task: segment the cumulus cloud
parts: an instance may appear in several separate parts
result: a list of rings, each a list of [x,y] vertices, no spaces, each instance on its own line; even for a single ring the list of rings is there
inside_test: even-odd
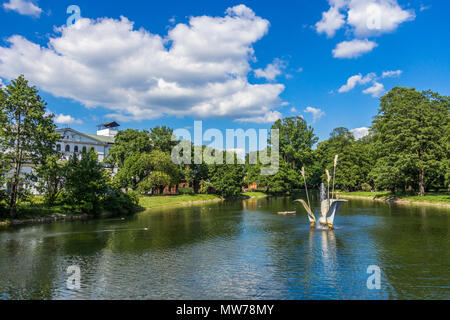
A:
[[[390,32],[395,31],[401,23],[415,19],[415,13],[411,10],[403,10],[399,5],[396,0],[350,0],[348,7],[348,14],[347,23],[353,28],[354,34],[358,37],[375,36]]]
[[[370,94],[375,98],[380,96],[384,91],[384,85],[380,83],[375,81],[372,86],[368,88],[363,91],[364,94]]]
[[[397,71],[384,71],[382,74],[382,78],[399,77],[402,73],[404,71],[400,70],[395,70]]]
[[[255,77],[258,78],[264,78],[270,81],[276,80],[275,79],[275,78],[283,73],[283,71],[282,70],[286,68],[286,62],[280,59],[276,58],[277,59],[274,59],[273,63],[267,65],[265,69],[258,69],[254,70]]]
[[[76,119],[69,115],[60,114],[56,114],[54,118],[54,122],[57,124],[81,124],[83,123],[82,120]]]
[[[335,35],[336,31],[340,29],[345,23],[345,16],[339,12],[340,8],[335,5],[331,5],[328,11],[322,13],[322,19],[318,22],[317,22],[315,26],[318,33],[326,33],[327,37],[331,38]]]
[[[333,51],[333,56],[337,58],[356,58],[370,51],[378,45],[374,41],[367,41],[367,37],[376,36],[395,31],[401,23],[408,21],[414,20],[416,16],[414,10],[406,10],[401,7],[396,0],[328,0],[330,6],[328,11],[322,13],[322,19],[315,24],[317,33],[325,33],[329,38],[333,37],[338,30],[345,26],[347,34],[352,34],[356,39],[339,43]]]
[[[29,0],[9,0],[9,2],[2,3],[5,10],[9,10],[18,12],[19,14],[26,15],[34,17],[40,17],[41,13],[42,13],[42,9],[40,8],[31,1]]]
[[[368,39],[362,40],[355,39],[350,41],[344,41],[338,44],[335,49],[333,49],[332,53],[335,58],[349,58],[347,59],[356,58],[362,56],[362,55],[371,51],[378,46],[375,42],[367,40]]]
[[[355,75],[350,77],[345,85],[341,86],[338,92],[341,93],[347,92],[353,89],[358,85],[363,85],[368,83],[373,80],[376,76],[376,74],[374,73],[370,73],[363,77],[362,74]]]
[[[104,106],[118,119],[136,120],[153,119],[164,115],[181,116],[192,116],[201,118],[216,117],[226,117],[232,119],[262,119],[278,113],[272,111],[283,103],[279,96],[284,90],[284,85],[272,83],[266,84],[250,84],[247,76],[251,72],[250,61],[255,61],[253,45],[268,32],[269,21],[257,16],[251,9],[242,4],[228,9],[223,17],[200,16],[191,18],[187,24],[179,23],[172,28],[164,38],[143,29],[135,30],[132,22],[123,16],[119,20],[107,18],[95,20],[82,18],[73,25],[57,28],[58,35],[49,39],[48,46],[41,46],[17,35],[7,38],[8,45],[0,48],[0,76],[11,79],[23,74],[34,84],[57,97],[70,98],[88,107]]]
[[[338,92],[341,93],[348,92],[354,89],[358,85],[363,85],[370,84],[370,87],[366,88],[363,92],[365,94],[369,94],[376,98],[380,96],[385,90],[383,83],[378,82],[381,78],[396,77],[400,76],[402,73],[401,69],[394,71],[384,71],[380,77],[374,73],[370,73],[363,77],[361,73],[350,77],[344,85],[339,88]]]
[[[322,19],[316,23],[316,31],[319,33],[326,33],[328,37],[334,36],[337,30],[341,29],[346,24],[356,37],[378,36],[385,33],[395,31],[401,23],[415,19],[415,12],[412,10],[406,10],[402,9],[396,0],[328,0],[330,7],[328,11],[322,13]]]
[[[313,117],[313,121],[312,122],[314,123],[324,116],[325,116],[325,112],[318,108],[308,107],[303,111],[306,113],[311,113]]]
[[[369,135],[369,128],[365,127],[360,127],[362,128],[356,128],[351,130],[351,132],[355,138],[356,139],[358,140],[368,135]]]
[[[270,111],[264,115],[255,117],[243,118],[238,119],[235,121],[242,122],[263,123],[272,123],[282,118],[282,114],[280,112],[276,111]]]

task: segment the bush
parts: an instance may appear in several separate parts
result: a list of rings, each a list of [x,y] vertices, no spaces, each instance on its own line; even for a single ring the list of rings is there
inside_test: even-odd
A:
[[[368,192],[372,191],[372,187],[367,183],[363,183],[361,186],[362,191],[364,191]]]
[[[125,214],[129,214],[137,211],[138,207],[139,200],[138,196],[135,192],[131,192],[125,193],[120,191],[116,191],[104,197],[102,201],[103,207],[106,211],[120,215]]]
[[[191,187],[183,187],[178,189],[178,193],[181,195],[193,195],[194,193],[194,189]]]

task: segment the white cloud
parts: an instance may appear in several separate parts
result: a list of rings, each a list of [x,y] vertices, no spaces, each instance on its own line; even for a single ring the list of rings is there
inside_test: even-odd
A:
[[[54,118],[54,122],[57,124],[81,124],[83,123],[82,120],[76,119],[69,115],[60,114],[56,114]]]
[[[399,5],[396,0],[350,0],[348,7],[348,15],[347,22],[353,29],[354,34],[358,37],[375,36],[390,32],[395,31],[401,23],[415,19],[415,13],[411,10],[403,10]]]
[[[294,107],[293,106],[290,110],[291,113],[297,113],[297,109]]]
[[[362,92],[365,94],[370,94],[375,98],[380,96],[384,91],[384,85],[375,81],[373,85]]]
[[[362,128],[356,128],[351,130],[351,132],[355,138],[356,139],[358,140],[368,135],[369,135],[369,128],[365,127],[360,127]]]
[[[319,33],[326,33],[328,37],[333,37],[337,30],[341,29],[346,24],[356,37],[378,36],[385,33],[395,31],[401,23],[415,19],[415,12],[412,10],[403,10],[396,0],[328,0],[330,7],[328,11],[322,13],[322,19],[316,23],[316,31]]]
[[[395,71],[384,71],[382,74],[382,78],[398,77],[402,74],[402,70],[397,70]]]
[[[57,97],[70,98],[89,107],[101,106],[111,110],[111,114],[118,118],[133,120],[153,119],[165,115],[206,118],[211,117],[226,117],[232,119],[252,118],[263,119],[282,103],[279,96],[284,90],[284,84],[252,84],[248,82],[248,75],[251,70],[249,62],[255,60],[253,45],[268,32],[269,21],[255,15],[254,11],[243,5],[228,8],[224,17],[192,16],[187,24],[179,23],[172,28],[164,38],[143,29],[135,30],[131,21],[124,17],[119,20],[105,18],[94,20],[82,18],[74,25],[57,28],[58,35],[50,39],[48,45],[43,47],[17,35],[10,37],[6,46],[0,48],[0,76],[11,79],[23,74],[35,85]]]
[[[333,49],[332,53],[335,58],[356,58],[362,56],[362,55],[371,51],[378,46],[375,42],[367,40],[368,39],[363,40],[359,40],[355,39],[350,41],[344,41],[338,44],[335,49]]]
[[[286,68],[286,62],[277,58],[275,59],[274,59],[273,63],[267,65],[265,69],[258,69],[254,70],[255,76],[257,78],[264,78],[270,81],[274,81],[277,76],[281,75],[283,71],[282,70]]]
[[[348,92],[356,87],[356,85],[362,85],[366,84],[370,82],[376,77],[376,73],[369,73],[364,77],[363,78],[362,74],[355,75],[353,76],[348,79],[346,84],[340,87],[341,88],[337,91],[340,93]]]
[[[236,121],[241,122],[263,123],[272,123],[282,118],[282,114],[280,112],[276,111],[270,111],[266,114],[261,116],[246,118],[241,118],[236,120]]]
[[[318,33],[326,33],[327,37],[332,37],[335,35],[336,31],[340,29],[345,23],[345,15],[341,14],[339,10],[340,8],[336,6],[331,6],[327,12],[322,12],[322,19],[318,22],[317,22],[315,26]]]
[[[3,8],[4,6],[5,10],[10,10],[15,11],[23,15],[26,15],[36,17],[40,17],[41,13],[42,13],[42,9],[40,8],[31,1],[29,0],[9,0],[9,2],[7,2],[3,3]]]
[[[318,108],[308,107],[303,111],[306,113],[311,113],[313,117],[313,121],[312,122],[314,123],[324,116],[325,116],[325,112]]]

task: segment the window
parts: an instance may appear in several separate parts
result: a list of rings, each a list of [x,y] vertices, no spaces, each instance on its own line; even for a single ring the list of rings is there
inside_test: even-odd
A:
[[[74,152],[77,153],[79,152],[79,150],[78,146],[75,146],[74,148]]]
[[[59,144],[57,144],[56,149],[56,151],[59,151],[57,152],[61,151],[61,145]]]
[[[92,146],[90,150],[94,152],[95,152],[95,148],[93,147]]]
[[[83,146],[82,151],[84,153],[88,152],[87,151],[87,150],[86,146]]]
[[[70,145],[66,145],[65,150],[65,152],[70,152]]]

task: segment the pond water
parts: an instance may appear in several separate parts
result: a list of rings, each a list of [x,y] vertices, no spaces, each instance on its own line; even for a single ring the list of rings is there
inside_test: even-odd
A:
[[[0,299],[450,299],[450,210],[441,208],[404,206],[364,200],[351,200],[343,206],[335,221],[336,229],[331,231],[311,230],[306,215],[301,205],[292,203],[293,198],[268,198],[214,203],[197,206],[146,211],[124,219],[95,220],[84,222],[66,222],[5,229],[0,232]],[[367,286],[367,268],[376,264],[381,270],[381,289],[369,290]],[[66,281],[70,274],[66,273],[68,266],[79,266],[81,273],[81,288],[73,290],[68,289]],[[280,216],[276,212],[297,210],[297,216]],[[317,198],[313,197],[314,212],[320,212]]]

